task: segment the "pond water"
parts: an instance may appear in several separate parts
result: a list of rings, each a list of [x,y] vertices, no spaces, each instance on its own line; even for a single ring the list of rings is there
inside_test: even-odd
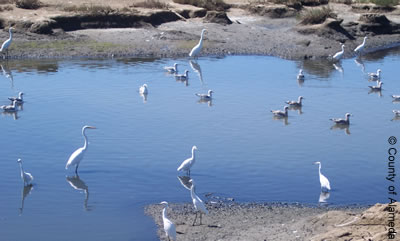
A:
[[[297,202],[317,205],[320,197],[318,167],[312,162],[321,161],[323,174],[329,178],[332,188],[327,203],[331,205],[368,204],[387,201],[387,138],[398,133],[400,121],[393,119],[392,109],[400,109],[400,103],[393,103],[390,94],[400,94],[400,82],[398,78],[399,48],[366,56],[361,64],[353,59],[343,60],[336,70],[332,63],[321,61],[294,62],[271,57],[249,56],[231,56],[224,58],[201,58],[191,63],[186,59],[130,59],[53,61],[47,60],[2,62],[3,75],[0,79],[0,105],[8,104],[7,98],[23,90],[26,101],[17,115],[0,114],[0,171],[0,237],[6,241],[29,240],[157,240],[155,223],[142,211],[145,205],[163,202],[191,203],[190,192],[181,185],[177,176],[185,174],[175,171],[181,162],[191,156],[191,147],[196,144],[198,151],[192,173],[198,195],[205,200],[208,193],[221,197],[232,197],[239,202]],[[89,148],[79,168],[79,177],[75,177],[73,168],[65,170],[66,161],[73,151],[84,144],[80,129],[86,124],[96,126],[97,130],[88,130]],[[299,95],[305,96],[302,111],[290,111],[288,120],[275,120],[269,110],[283,108],[285,100],[296,100]],[[366,72],[375,72],[378,68],[382,69],[384,89],[381,93],[369,93],[368,85],[376,84],[368,81]],[[163,66],[179,63],[180,70],[189,69],[189,82],[178,81],[163,71]],[[24,188],[19,175],[18,158],[23,160],[24,168],[34,176],[33,188]],[[349,129],[332,128],[330,118],[343,117],[346,112],[353,113]],[[199,103],[195,93],[206,93],[209,88],[214,91],[213,103]],[[138,93],[139,85],[148,84],[149,92],[146,102]],[[299,83],[296,78],[299,68],[303,68],[306,76],[304,83]]]

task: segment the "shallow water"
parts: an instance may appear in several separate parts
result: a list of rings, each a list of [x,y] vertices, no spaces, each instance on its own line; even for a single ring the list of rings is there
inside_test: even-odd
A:
[[[333,205],[368,204],[387,201],[387,139],[399,130],[400,121],[393,119],[392,109],[400,109],[400,104],[392,102],[391,94],[400,94],[398,75],[399,48],[366,56],[363,63],[366,72],[375,72],[377,68],[382,68],[384,89],[381,93],[369,93],[369,82],[363,68],[352,59],[342,61],[342,73],[330,63],[322,61],[294,62],[271,57],[240,56],[221,58],[202,58],[192,65],[197,72],[193,71],[188,59],[134,59],[55,61],[22,61],[3,63],[4,75],[0,79],[0,105],[8,104],[7,97],[24,91],[26,102],[18,115],[0,115],[1,149],[0,174],[0,237],[5,240],[157,240],[155,223],[142,212],[145,205],[162,202],[191,202],[190,193],[178,182],[176,169],[184,159],[189,158],[192,145],[197,145],[198,150],[191,177],[196,180],[196,191],[203,200],[208,192],[221,197],[231,197],[240,202],[297,202],[309,204],[318,204],[320,189],[317,166],[311,163],[322,161],[322,173],[329,178],[332,188],[328,202]],[[73,168],[65,170],[66,161],[72,152],[84,144],[80,129],[86,124],[97,126],[97,130],[88,130],[89,148],[79,170],[79,178],[74,176]],[[305,97],[302,113],[290,111],[288,120],[275,120],[270,113],[270,109],[282,109],[286,100],[296,99],[300,95]],[[179,63],[180,71],[190,69],[188,84],[177,80],[162,71],[162,66]],[[24,189],[20,179],[17,158],[22,158],[25,169],[34,175],[34,187]],[[350,129],[333,129],[329,117],[343,117],[347,111],[353,114]],[[199,103],[194,93],[204,93],[209,89],[214,90],[214,99],[211,106],[206,103]],[[149,93],[145,102],[139,94],[138,87],[145,83],[149,85]],[[304,83],[298,83],[296,76],[299,68],[303,68],[306,76]]]

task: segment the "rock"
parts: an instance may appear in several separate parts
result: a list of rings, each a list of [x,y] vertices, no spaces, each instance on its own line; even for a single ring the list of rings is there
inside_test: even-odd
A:
[[[285,5],[279,4],[276,4],[272,5],[249,5],[248,10],[252,13],[262,16],[267,16],[271,18],[279,18],[292,17],[296,15],[297,11],[293,8],[291,8]]]
[[[37,22],[36,22],[31,25],[29,29],[30,32],[40,34],[51,34],[53,33],[52,26],[55,26],[56,23],[53,19],[52,21],[46,20],[47,21]]]
[[[359,30],[362,32],[371,32],[375,34],[390,34],[399,33],[400,27],[400,25],[392,22],[386,18],[386,16],[382,14],[363,14],[359,19],[360,23]]]
[[[232,22],[228,17],[225,12],[209,11],[208,11],[205,17],[204,21],[207,22],[216,23],[225,25],[230,24],[232,24]]]
[[[390,6],[381,6],[373,4],[355,4],[351,5],[353,13],[354,12],[361,13],[372,12],[376,13],[381,12],[390,12],[395,10],[397,8]]]

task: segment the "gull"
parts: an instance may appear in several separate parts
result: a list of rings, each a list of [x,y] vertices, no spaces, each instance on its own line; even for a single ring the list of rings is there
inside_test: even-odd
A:
[[[212,95],[213,91],[212,90],[208,90],[208,93],[206,94],[200,94],[196,93],[195,95],[197,96],[202,100],[208,100],[206,101],[211,100],[212,100]]]
[[[192,183],[191,190],[191,196],[194,207],[196,212],[196,216],[192,225],[193,226],[194,226],[197,219],[197,216],[199,212],[200,214],[200,226],[202,223],[201,224],[202,213],[207,214],[208,214],[208,211],[205,205],[201,199],[197,196],[194,190],[195,188],[195,184],[193,179],[192,179],[188,182]]]
[[[0,106],[0,109],[2,109],[6,112],[16,112],[18,111],[17,102],[15,99],[11,105],[4,105]]]
[[[305,78],[304,73],[303,75],[303,71],[304,70],[300,69],[298,75],[297,76],[297,80],[304,80]]]
[[[159,204],[165,205],[164,206],[162,213],[163,224],[165,233],[169,241],[171,239],[174,241],[176,240],[176,228],[174,223],[169,219],[168,220],[167,213],[168,203],[165,201],[164,201]]]
[[[393,112],[395,115],[396,116],[400,116],[400,110],[393,110]]]
[[[29,173],[25,172],[22,165],[22,160],[20,159],[18,159],[17,162],[18,163],[20,167],[20,171],[21,179],[23,180],[24,184],[24,186],[28,185],[32,185],[31,183],[33,179],[33,176]]]
[[[350,123],[350,119],[348,118],[352,115],[350,113],[346,113],[345,115],[345,119],[339,118],[333,118],[329,119],[333,121],[334,122],[336,123],[334,124],[343,125],[349,125]]]
[[[287,106],[285,106],[284,109],[284,111],[280,110],[271,110],[271,112],[272,112],[274,116],[279,117],[288,117],[288,111],[289,107]]]
[[[298,99],[298,101],[286,101],[285,103],[289,104],[290,107],[301,107],[302,105],[302,99],[304,99],[304,98],[303,96],[299,96]]]
[[[195,150],[197,150],[197,148],[198,147],[194,146],[192,148],[192,156],[189,158],[183,161],[181,165],[177,168],[177,172],[178,171],[184,170],[187,171],[187,175],[190,176],[190,168],[194,165],[195,161]]]
[[[178,71],[178,67],[177,69],[178,64],[176,63],[175,62],[173,68],[172,66],[168,66],[164,67],[164,71],[165,70],[170,73],[177,73]]]
[[[381,69],[379,69],[378,68],[377,73],[368,73],[368,75],[370,78],[371,79],[376,80],[380,79],[381,75]]]
[[[384,84],[380,81],[378,81],[377,84],[377,86],[368,86],[371,90],[376,91],[380,91],[382,88],[382,84]]]
[[[337,61],[341,59],[344,53],[344,49],[345,45],[343,44],[341,44],[341,46],[342,50],[336,53],[333,57],[333,59]]]
[[[139,93],[142,95],[147,95],[148,93],[148,91],[147,84],[143,84],[139,89]]]
[[[21,104],[25,101],[23,101],[23,97],[24,93],[23,92],[19,92],[18,97],[9,97],[8,99],[12,101],[12,102],[15,101],[18,103],[16,104]]]
[[[185,74],[175,74],[175,78],[178,80],[187,80],[188,78],[188,72],[190,71],[186,70],[185,69]]]
[[[367,36],[365,36],[363,41],[362,44],[361,44],[357,47],[354,49],[354,52],[358,53],[356,54],[361,54],[364,48],[366,42]]]
[[[392,101],[400,101],[400,95],[391,95],[391,96],[394,100]]]

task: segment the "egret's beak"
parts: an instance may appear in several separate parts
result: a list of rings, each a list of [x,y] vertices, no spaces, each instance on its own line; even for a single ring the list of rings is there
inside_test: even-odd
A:
[[[97,128],[93,126],[89,126],[86,128],[93,129],[97,129]]]

